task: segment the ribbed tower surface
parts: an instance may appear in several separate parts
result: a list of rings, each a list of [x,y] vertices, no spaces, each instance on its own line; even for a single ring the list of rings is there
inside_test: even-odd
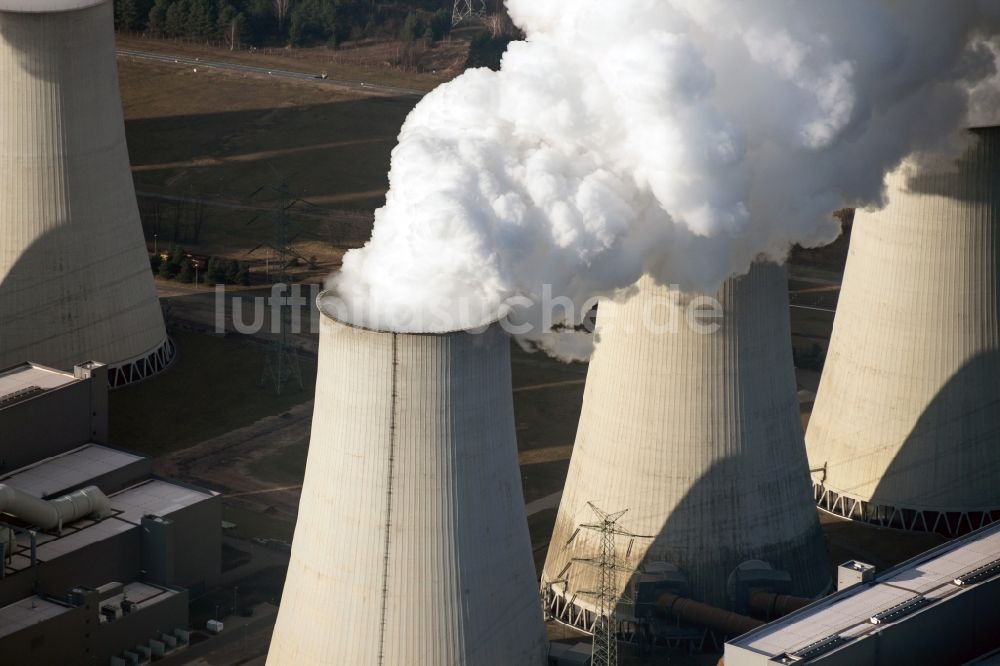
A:
[[[692,598],[728,607],[727,578],[735,567],[746,560],[761,559],[792,575],[794,593],[811,596],[822,592],[828,583],[827,556],[811,497],[791,353],[785,270],[773,264],[758,264],[745,277],[728,281],[716,297],[722,305],[721,327],[713,334],[698,333],[686,324],[687,299],[643,278],[636,294],[624,302],[601,302],[598,317],[599,342],[589,368],[579,429],[543,575],[543,583],[553,582],[553,592],[589,611],[593,606],[580,591],[596,589],[598,571],[571,559],[599,554],[598,534],[583,529],[571,540],[579,524],[594,521],[587,501],[608,512],[628,510],[619,525],[635,534],[656,535],[654,540],[636,539],[626,564],[629,570],[658,560],[673,563],[687,575]],[[626,554],[628,538],[619,539],[618,554]],[[619,575],[619,589],[623,589],[629,576]]]
[[[513,411],[508,338],[495,325],[479,336],[463,333],[432,335],[382,333],[347,326],[322,317],[316,401],[309,453],[288,574],[267,662],[269,666],[348,664],[356,666],[542,665],[546,660],[547,648],[518,467]]]
[[[114,50],[112,3],[105,2],[74,11],[33,13],[0,10],[0,369],[28,360],[64,369],[89,359],[102,361],[115,368],[133,360],[140,364],[136,372],[144,377],[169,362],[166,334],[144,244],[127,153]],[[112,383],[126,383],[113,371]]]
[[[1000,128],[975,131],[975,143],[955,167],[932,169],[909,179],[903,170],[888,176],[889,204],[883,211],[857,213],[831,343],[806,438],[811,468],[826,468],[813,474],[821,507],[857,519],[912,529],[960,533],[1000,517],[1000,368],[998,324],[1000,238]]]

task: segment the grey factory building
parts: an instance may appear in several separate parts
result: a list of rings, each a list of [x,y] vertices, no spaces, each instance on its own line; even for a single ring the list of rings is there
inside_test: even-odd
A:
[[[216,493],[154,476],[149,457],[108,446],[108,375],[103,363],[87,363],[65,372],[27,363],[0,372],[0,583],[0,651],[14,663],[61,664],[113,664],[143,663],[183,647],[188,641],[188,602],[214,584],[221,570],[221,499]]]
[[[725,644],[725,666],[775,666],[783,664],[811,664],[833,666],[916,664],[961,665],[1000,647],[1000,524],[995,523],[957,540],[948,542],[875,576],[865,576],[864,567],[842,566],[840,591]],[[856,573],[857,583],[844,586],[851,575]]]

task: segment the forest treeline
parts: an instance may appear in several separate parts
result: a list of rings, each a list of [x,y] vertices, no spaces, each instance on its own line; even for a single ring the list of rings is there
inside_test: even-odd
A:
[[[367,38],[385,38],[434,43],[451,31],[452,0],[399,0],[391,3],[372,0],[115,0],[116,27],[121,31],[146,33],[159,37],[182,38],[222,42],[234,48],[244,45],[284,45],[305,46],[327,44],[335,47],[345,40],[355,41]]]

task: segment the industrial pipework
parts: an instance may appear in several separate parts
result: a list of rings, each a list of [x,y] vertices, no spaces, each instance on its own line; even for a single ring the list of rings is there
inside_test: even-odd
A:
[[[761,591],[749,595],[749,608],[755,612],[759,613],[769,620],[785,616],[812,603],[813,599],[771,592]]]
[[[0,513],[7,513],[41,529],[61,529],[64,525],[88,516],[103,518],[110,514],[110,501],[100,489],[94,486],[89,486],[52,500],[43,500],[30,495],[8,485],[0,484]]]
[[[763,626],[765,622],[707,604],[689,599],[673,593],[665,592],[659,598],[656,605],[657,614],[665,617],[674,616],[686,623],[715,631],[725,636],[737,636]]]
[[[10,557],[16,545],[16,539],[13,530],[8,526],[4,525],[0,525],[0,570],[4,569],[2,565],[11,558]],[[3,571],[0,571],[0,578],[2,578]]]

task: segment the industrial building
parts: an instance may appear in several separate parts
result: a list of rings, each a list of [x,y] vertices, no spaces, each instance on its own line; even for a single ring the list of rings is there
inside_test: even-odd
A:
[[[326,310],[320,295],[322,316],[316,398],[308,459],[287,577],[267,663],[271,666],[330,663],[435,666],[440,664],[545,665],[548,646],[539,602],[517,458],[508,338],[495,324],[482,333],[408,334],[367,330],[336,321]]]
[[[942,545],[870,579],[862,574],[859,581],[828,597],[725,644],[725,666],[774,666],[780,664],[815,664],[825,666],[893,666],[897,664],[933,664],[937,666],[961,665],[1000,647],[1000,524],[994,524],[959,539]]]
[[[174,359],[174,346],[167,336],[143,238],[128,157],[117,74],[111,0],[0,0],[0,323],[0,369],[28,359],[67,371],[82,359],[95,358],[107,361],[111,386],[119,386],[146,378],[165,368]]]
[[[830,347],[806,438],[816,500],[822,509],[844,517],[890,527],[957,535],[1000,519],[1000,409],[1000,271],[1000,127],[972,131],[972,145],[958,163],[923,168],[916,175],[904,168],[888,176],[888,205],[883,211],[857,211]]]
[[[215,493],[153,476],[150,458],[107,446],[107,367],[91,361],[66,372],[27,363],[0,372],[0,459],[0,600],[0,650],[12,663],[69,664],[142,663],[188,643],[188,598],[202,594],[219,577],[221,565],[221,498]]]
[[[735,608],[737,569],[749,561],[761,560],[750,566],[780,572],[790,578],[783,592],[810,597],[823,593],[828,587],[827,555],[811,496],[791,353],[786,273],[780,266],[760,263],[745,276],[729,280],[716,296],[722,308],[721,317],[705,320],[719,329],[698,330],[688,324],[690,311],[699,302],[644,278],[624,302],[604,301],[599,305],[597,347],[589,367],[581,416],[567,479],[542,576],[542,590],[550,617],[588,631],[594,626],[596,606],[588,591],[598,589],[600,569],[577,559],[595,558],[600,552],[600,534],[579,527],[593,518],[588,501],[608,512],[625,511],[621,526],[639,538],[619,537],[616,546],[622,570],[658,576],[691,599],[725,608]],[[630,582],[628,575],[618,575],[617,588],[620,594]],[[620,607],[620,619],[634,611]]]
[[[72,372],[59,371],[29,362],[0,371],[0,431],[5,436],[0,443],[0,475],[25,466],[42,458],[49,457],[88,443],[108,443],[108,392],[107,367],[98,363],[87,363],[74,367]]]

